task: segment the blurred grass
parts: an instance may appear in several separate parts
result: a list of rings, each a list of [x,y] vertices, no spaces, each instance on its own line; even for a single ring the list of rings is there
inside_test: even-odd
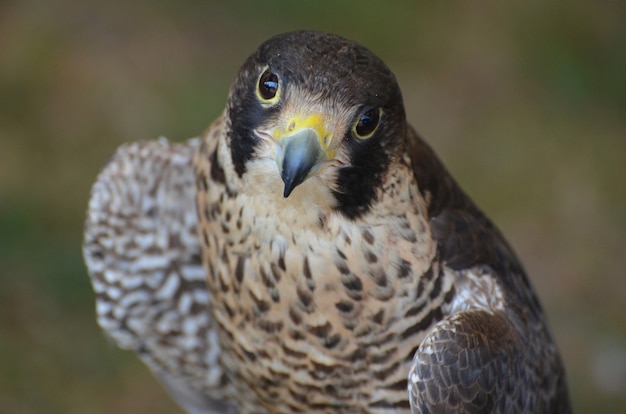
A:
[[[418,3],[405,0],[384,3],[371,1],[259,2],[236,0],[223,3],[158,1],[106,2],[69,0],[45,1],[25,0],[0,4],[0,309],[0,413],[97,413],[176,412],[176,408],[136,358],[111,346],[95,325],[92,293],[80,254],[82,224],[90,186],[106,159],[120,143],[163,135],[179,140],[200,134],[223,107],[228,88],[240,64],[257,45],[272,34],[300,28],[314,28],[335,32],[363,43],[380,55],[395,71],[403,89],[409,118],[439,153],[462,185],[501,227],[522,258],[541,297],[566,363],[576,412],[615,412],[626,410],[626,302],[623,261],[626,238],[626,53],[626,28],[622,21],[626,7],[618,2],[555,1]]]

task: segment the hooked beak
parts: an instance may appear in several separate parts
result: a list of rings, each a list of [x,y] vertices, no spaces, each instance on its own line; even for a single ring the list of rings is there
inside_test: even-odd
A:
[[[335,151],[328,148],[332,139],[332,134],[325,129],[322,117],[318,114],[313,114],[305,117],[296,117],[289,120],[286,129],[278,128],[271,133],[272,138],[276,144],[276,153],[275,157],[279,172],[284,183],[284,197],[287,198],[296,187],[319,172],[325,161],[333,158]]]

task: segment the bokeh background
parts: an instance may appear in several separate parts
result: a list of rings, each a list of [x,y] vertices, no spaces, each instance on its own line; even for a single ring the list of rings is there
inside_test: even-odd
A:
[[[166,136],[177,141],[200,134],[223,107],[230,83],[243,60],[270,34],[301,28],[315,28],[335,32],[363,43],[383,58],[398,75],[411,122],[434,147],[463,186],[503,230],[520,255],[543,302],[566,363],[573,402],[577,413],[626,412],[626,289],[624,265],[626,246],[626,11],[625,2],[572,0],[415,2],[411,1],[230,1],[218,4],[209,1],[23,0],[0,3],[0,413],[172,413],[181,412],[132,353],[119,351],[101,334],[94,320],[94,299],[80,252],[83,219],[90,186],[109,155],[123,142]]]

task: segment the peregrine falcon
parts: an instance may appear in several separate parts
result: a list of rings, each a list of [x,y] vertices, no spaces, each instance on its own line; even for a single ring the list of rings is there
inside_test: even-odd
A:
[[[571,411],[563,364],[547,326],[545,314],[518,259],[497,228],[461,190],[434,153],[407,122],[400,89],[391,70],[367,48],[338,36],[314,31],[299,31],[278,35],[266,41],[246,60],[232,85],[225,110],[201,138],[174,145],[164,140],[123,145],[103,169],[92,189],[85,228],[84,255],[94,289],[99,324],[120,347],[136,351],[178,403],[190,413],[523,413],[567,413]]]

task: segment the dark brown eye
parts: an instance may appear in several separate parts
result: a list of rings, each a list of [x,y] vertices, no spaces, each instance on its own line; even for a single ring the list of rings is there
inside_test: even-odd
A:
[[[259,79],[258,86],[258,93],[261,98],[266,101],[270,101],[274,99],[277,95],[279,86],[279,80],[278,76],[267,68],[261,75]]]
[[[371,137],[379,124],[381,113],[381,108],[375,108],[362,113],[359,117],[357,122],[354,127],[354,131],[355,135],[359,138],[364,139]]]

